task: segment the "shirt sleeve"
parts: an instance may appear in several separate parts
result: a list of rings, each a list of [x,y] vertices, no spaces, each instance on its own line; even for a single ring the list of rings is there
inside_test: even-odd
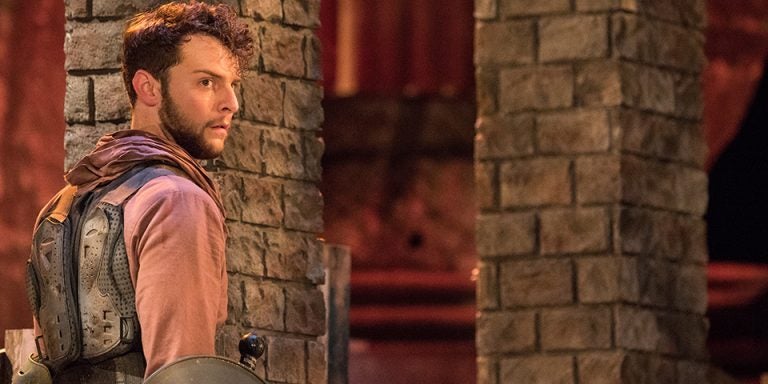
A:
[[[188,355],[214,355],[216,328],[226,320],[227,292],[227,281],[224,250],[226,239],[223,217],[212,199],[191,181],[177,176],[163,176],[149,182],[126,202],[124,213],[126,249],[136,294],[136,308],[141,330],[142,347],[147,363],[145,378],[164,365]]]

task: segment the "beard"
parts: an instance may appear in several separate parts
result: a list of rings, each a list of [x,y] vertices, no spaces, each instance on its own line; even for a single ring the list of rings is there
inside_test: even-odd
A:
[[[207,127],[213,125],[213,121],[206,122],[204,125],[196,126],[180,109],[171,96],[167,85],[162,87],[162,98],[159,116],[163,130],[173,138],[175,142],[190,154],[194,158],[203,160],[216,158],[220,155],[221,151],[215,148],[204,139],[204,132]]]

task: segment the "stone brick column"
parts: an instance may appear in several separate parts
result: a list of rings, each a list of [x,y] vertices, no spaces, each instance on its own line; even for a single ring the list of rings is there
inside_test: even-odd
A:
[[[240,113],[222,157],[206,164],[221,186],[227,212],[229,239],[227,246],[229,281],[229,317],[217,343],[219,353],[238,358],[237,341],[242,333],[255,329],[267,338],[267,352],[260,362],[260,376],[271,382],[305,384],[326,384],[326,350],[320,338],[326,331],[323,295],[318,285],[323,283],[322,246],[315,236],[322,231],[322,199],[317,185],[321,177],[320,161],[323,145],[317,136],[323,117],[321,106],[322,91],[317,81],[320,77],[319,42],[314,31],[319,25],[319,0],[228,0],[249,24],[256,42],[257,54],[243,82]],[[126,17],[147,8],[151,0],[112,1],[98,0],[67,0],[66,50],[67,89],[65,105],[67,169],[94,145],[101,134],[129,126],[130,107],[120,76],[121,31]]]
[[[478,112],[476,139],[476,180],[479,209],[477,237],[479,255],[477,340],[478,355],[478,383],[706,383],[706,256],[705,240],[706,174],[702,170],[705,148],[699,129],[701,110],[699,77],[703,64],[704,1],[572,0],[476,0],[476,65]]]

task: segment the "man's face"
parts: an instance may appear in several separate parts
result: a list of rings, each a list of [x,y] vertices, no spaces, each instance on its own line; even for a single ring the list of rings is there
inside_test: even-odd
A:
[[[180,48],[180,63],[172,67],[168,71],[165,82],[162,86],[162,102],[159,114],[163,130],[174,139],[177,143],[194,157],[200,159],[209,159],[219,156],[222,151],[234,113],[239,109],[235,91],[240,79],[237,72],[237,62],[228,50],[215,38],[205,35],[193,35],[188,42],[182,44]]]

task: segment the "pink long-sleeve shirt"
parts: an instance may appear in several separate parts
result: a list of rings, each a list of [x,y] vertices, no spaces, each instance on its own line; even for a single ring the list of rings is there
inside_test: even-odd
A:
[[[131,277],[136,291],[136,308],[140,324],[143,349],[147,361],[146,378],[159,368],[183,356],[215,354],[214,342],[217,327],[225,321],[227,314],[227,280],[225,254],[226,233],[223,215],[209,195],[189,179],[175,175],[166,175],[151,180],[132,196],[124,205],[124,234]]]

